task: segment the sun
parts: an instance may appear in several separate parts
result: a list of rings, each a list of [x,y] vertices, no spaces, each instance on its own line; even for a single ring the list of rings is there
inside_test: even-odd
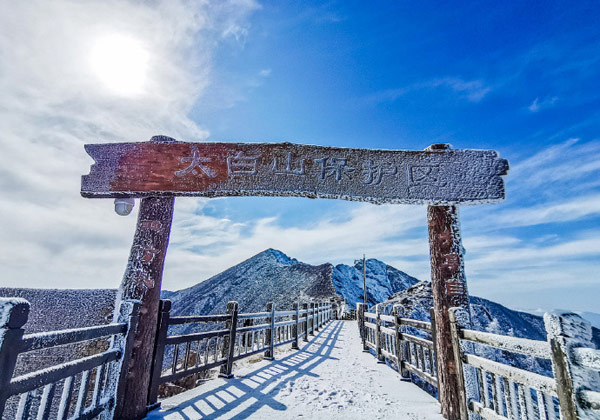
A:
[[[143,93],[146,82],[146,77],[149,55],[143,44],[134,38],[124,35],[109,35],[97,39],[91,50],[90,61],[93,73],[98,77],[105,87],[115,94],[122,96],[135,96]]]

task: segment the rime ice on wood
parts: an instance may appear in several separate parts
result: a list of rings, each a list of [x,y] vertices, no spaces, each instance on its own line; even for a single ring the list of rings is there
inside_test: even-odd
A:
[[[591,325],[577,314],[566,312],[554,312],[543,315],[553,356],[553,369],[556,380],[562,418],[566,420],[582,419],[586,420],[600,420],[600,375],[594,362],[600,355],[597,350],[593,349]],[[591,357],[580,357],[586,354]]]
[[[93,144],[84,146],[95,162],[89,174],[82,177],[82,195],[90,198],[113,197],[144,197],[160,195],[193,196],[298,196],[314,198],[331,198],[378,203],[433,204],[476,204],[501,201],[504,197],[504,184],[501,176],[507,174],[508,162],[499,158],[494,150],[432,150],[420,151],[378,150],[339,148],[282,143],[278,144],[256,143],[203,143],[165,142],[160,140],[142,143]]]

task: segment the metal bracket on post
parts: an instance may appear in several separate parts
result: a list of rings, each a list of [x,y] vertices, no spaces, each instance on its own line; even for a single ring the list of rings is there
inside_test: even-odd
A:
[[[238,303],[235,301],[230,301],[227,305],[227,314],[232,317],[226,322],[226,327],[229,331],[229,335],[224,337],[222,356],[227,358],[227,363],[221,366],[219,376],[228,379],[233,378],[232,369],[234,355],[238,317]]]

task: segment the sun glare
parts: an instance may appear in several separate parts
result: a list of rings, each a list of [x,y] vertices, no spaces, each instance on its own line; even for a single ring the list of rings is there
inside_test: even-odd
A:
[[[134,96],[143,92],[146,79],[146,75],[149,56],[141,43],[133,38],[121,35],[110,35],[98,39],[92,48],[91,53],[91,65],[93,71],[109,90],[116,94],[124,96]]]

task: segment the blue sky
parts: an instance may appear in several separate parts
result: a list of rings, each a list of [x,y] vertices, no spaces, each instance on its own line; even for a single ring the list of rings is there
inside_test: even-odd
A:
[[[0,0],[0,74],[1,176],[0,229],[4,231],[0,262],[5,268],[0,285],[39,287],[117,287],[123,273],[135,224],[135,215],[119,219],[111,209],[113,203],[79,198],[79,176],[88,172],[90,161],[83,151],[83,143],[146,140],[158,132],[188,141],[285,141],[336,146],[420,150],[433,143],[448,142],[457,148],[495,149],[511,163],[504,204],[461,208],[469,292],[516,308],[537,309],[565,308],[599,312],[600,226],[600,6],[594,2],[350,2],[257,2],[246,0],[210,2],[52,1],[15,4]],[[349,263],[366,253],[424,280],[429,278],[425,206],[378,206],[337,201],[287,198],[236,198],[211,200],[178,199],[164,279],[165,289],[188,287],[271,246],[308,263]],[[131,45],[141,62],[114,69],[90,65],[90,57],[108,37],[117,37],[120,45]],[[144,63],[139,90],[119,90],[107,75]]]

